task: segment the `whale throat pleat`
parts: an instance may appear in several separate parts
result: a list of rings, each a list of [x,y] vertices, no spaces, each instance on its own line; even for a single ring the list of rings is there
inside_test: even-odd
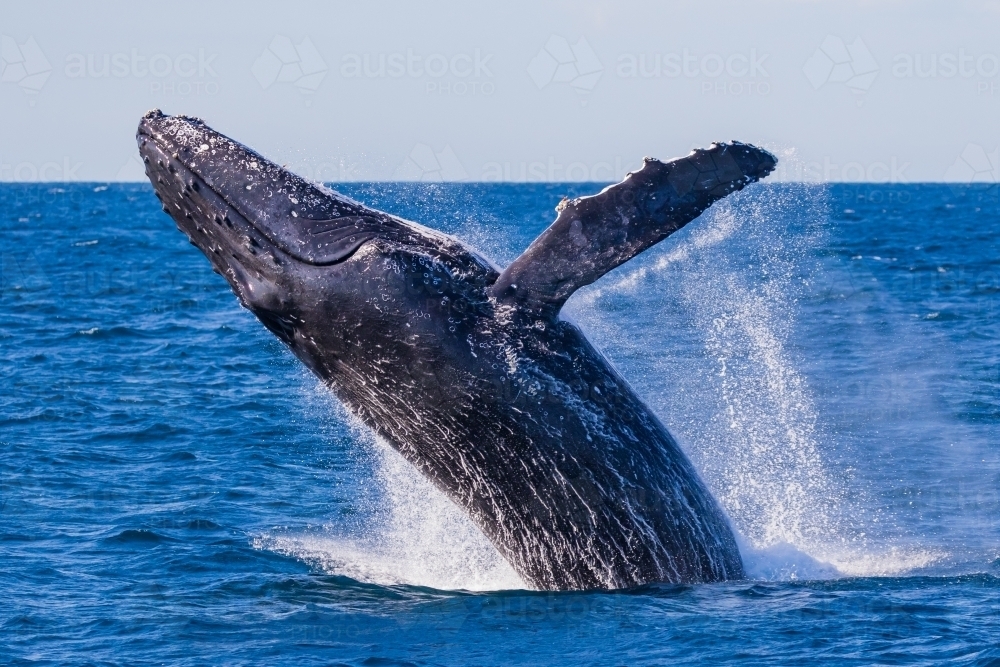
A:
[[[556,220],[499,276],[490,293],[499,300],[516,303],[519,308],[554,318],[567,299],[579,288],[594,282],[606,273],[662,240],[697,217],[714,202],[764,177],[774,169],[777,159],[768,152],[748,144],[732,142],[694,151],[687,156],[666,162],[646,158],[641,169],[628,175],[622,182],[606,188],[597,195],[560,202]]]

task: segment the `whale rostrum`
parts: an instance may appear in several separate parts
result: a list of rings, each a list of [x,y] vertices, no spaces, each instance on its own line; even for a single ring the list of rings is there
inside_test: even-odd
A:
[[[503,271],[460,240],[366,206],[287,171],[194,118],[165,115],[156,110],[141,118],[137,138],[148,176],[167,213],[229,283],[239,300],[337,395],[344,405],[468,514],[529,587],[551,590],[627,588],[651,582],[710,582],[744,577],[743,563],[727,519],[682,450],[654,414],[576,326],[559,318],[560,308],[573,293],[694,220],[715,201],[771,173],[777,161],[770,153],[743,142],[719,143],[667,162],[647,158],[641,168],[595,195],[561,202],[555,222]]]

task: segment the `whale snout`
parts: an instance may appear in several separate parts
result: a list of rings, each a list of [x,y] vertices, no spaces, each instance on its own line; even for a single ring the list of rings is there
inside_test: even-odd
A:
[[[140,120],[136,136],[140,152],[148,168],[152,159],[158,159],[154,165],[172,171],[180,166],[196,178],[198,182],[208,186],[233,206],[238,198],[240,203],[247,204],[253,197],[241,196],[240,189],[252,191],[255,184],[254,172],[258,170],[258,156],[241,145],[210,128],[201,119],[185,116],[169,116],[156,109],[145,113]],[[169,165],[162,158],[161,153],[169,158]],[[249,209],[243,213],[254,213]]]
[[[198,158],[199,153],[226,150],[219,135],[195,119],[170,117],[155,110],[144,115],[139,124],[137,140],[147,174],[162,205],[191,243],[200,249],[210,261],[215,271],[226,278],[243,305],[254,312],[281,313],[289,309],[281,296],[278,281],[287,268],[288,262],[269,240],[229,199],[225,190],[220,191],[203,175],[206,158]]]
[[[137,140],[151,179],[159,194],[166,187],[193,190],[206,188],[267,239],[268,244],[288,260],[318,266],[333,264],[344,260],[365,243],[396,224],[383,214],[377,214],[317,184],[309,182],[263,157],[249,148],[212,129],[199,119],[185,116],[169,116],[156,109],[143,115],[139,124]],[[176,173],[183,173],[187,181],[177,184]],[[150,171],[171,172],[169,177]]]
[[[215,155],[221,147],[220,135],[209,128],[200,119],[183,116],[167,116],[157,108],[144,114],[140,120],[136,136],[140,151],[144,158],[149,156],[149,149],[156,146],[187,168],[192,168],[196,163],[201,166],[210,161],[205,159]]]

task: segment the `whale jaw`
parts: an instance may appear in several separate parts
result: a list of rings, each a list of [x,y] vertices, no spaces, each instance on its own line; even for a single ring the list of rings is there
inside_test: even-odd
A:
[[[291,333],[289,325],[294,318],[294,307],[285,296],[288,274],[295,271],[295,262],[274,245],[260,229],[229,201],[232,195],[210,184],[193,169],[185,154],[191,151],[177,144],[176,135],[185,131],[185,127],[197,129],[197,121],[164,116],[158,112],[150,112],[141,120],[136,139],[147,174],[164,211],[173,218],[178,228],[210,261],[214,271],[226,278],[242,305],[256,314],[270,330],[287,342]]]

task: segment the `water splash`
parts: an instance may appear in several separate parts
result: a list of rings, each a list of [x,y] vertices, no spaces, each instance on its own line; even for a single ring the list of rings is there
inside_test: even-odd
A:
[[[340,419],[349,424],[358,445],[358,463],[368,468],[377,490],[358,506],[361,515],[345,535],[343,526],[327,526],[323,531],[303,533],[273,532],[256,537],[253,546],[303,560],[325,572],[380,585],[411,585],[446,590],[490,591],[528,588],[467,515],[385,442],[375,437],[359,422],[338,406],[334,409]],[[320,384],[316,390],[328,394]]]
[[[817,427],[819,413],[794,345],[797,300],[810,290],[812,250],[821,243],[826,214],[822,190],[791,187],[743,192],[719,203],[675,238],[575,295],[565,309],[616,362],[675,434],[734,523],[749,576],[766,580],[817,579],[844,576],[888,576],[919,570],[944,561],[949,554],[938,549],[896,543],[879,517],[879,506],[851,481],[844,468],[824,460],[835,442]],[[355,423],[356,440],[361,443],[380,489],[355,530],[344,536],[331,528],[321,534],[271,534],[260,538],[258,545],[310,561],[325,571],[380,584],[411,584],[446,589],[489,590],[526,587],[469,518],[385,443],[377,442]],[[676,339],[665,346],[658,341],[666,331]],[[642,314],[623,319],[622,312]],[[342,420],[351,421],[338,407]]]
[[[815,412],[806,387],[785,350],[790,308],[789,286],[795,265],[786,257],[778,235],[764,243],[747,243],[749,235],[758,236],[775,212],[772,206],[727,203],[718,204],[674,248],[613,282],[586,295],[587,301],[603,301],[624,292],[642,301],[662,331],[675,326],[679,309],[701,339],[703,354],[678,369],[654,359],[650,368],[684,386],[696,386],[697,402],[685,401],[682,419],[681,440],[692,443],[688,451],[744,536],[756,547],[786,542],[800,545],[809,534],[830,533],[825,511],[815,503],[833,492],[815,441]],[[676,414],[677,397],[653,385],[654,406]],[[607,330],[607,323],[587,321],[587,328]],[[734,241],[751,252],[733,252]],[[687,432],[693,424],[701,424],[696,433]],[[665,299],[675,307],[663,308]]]
[[[750,576],[762,578],[824,578],[837,575],[893,574],[928,565],[944,557],[938,550],[900,548],[878,533],[872,503],[841,469],[832,469],[823,458],[832,436],[817,431],[818,411],[794,348],[790,348],[799,299],[808,288],[812,269],[811,250],[821,242],[826,213],[822,190],[791,187],[750,190],[718,203],[695,224],[678,234],[668,247],[615,274],[604,285],[588,288],[570,302],[570,313],[600,345],[627,366],[626,377],[637,378],[638,389],[674,432],[737,529]],[[650,336],[661,338],[666,331],[676,342],[676,356],[649,355],[642,348],[663,349],[650,343]],[[650,333],[633,328],[619,316],[622,311],[646,313],[640,325],[657,324]]]

